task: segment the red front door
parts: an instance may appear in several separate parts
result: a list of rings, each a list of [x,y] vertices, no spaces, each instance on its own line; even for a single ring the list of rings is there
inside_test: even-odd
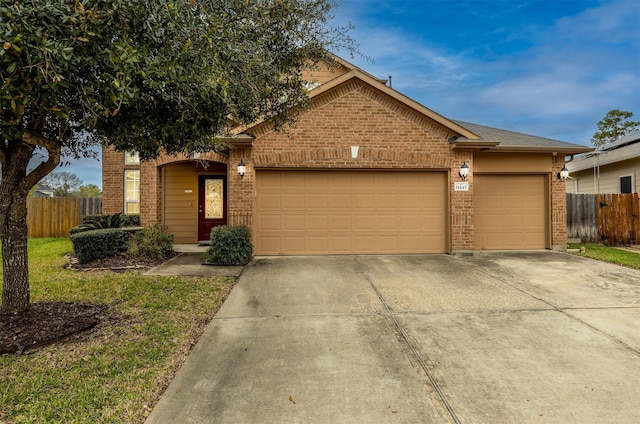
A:
[[[226,178],[223,176],[199,176],[199,228],[198,235],[199,241],[209,241],[212,228],[217,226],[226,225],[227,219],[227,211]]]

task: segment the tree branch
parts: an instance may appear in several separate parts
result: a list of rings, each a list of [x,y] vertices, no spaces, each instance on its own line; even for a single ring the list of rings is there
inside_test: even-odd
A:
[[[47,160],[41,163],[34,169],[26,175],[24,182],[28,190],[29,189],[34,186],[44,177],[56,168],[60,161],[61,153],[61,146],[53,140],[28,132],[24,132],[22,138],[23,142],[34,147],[43,147],[47,150],[48,156]]]
[[[6,151],[6,147],[4,143],[5,142],[0,142],[0,165],[4,166],[6,163],[7,158]]]

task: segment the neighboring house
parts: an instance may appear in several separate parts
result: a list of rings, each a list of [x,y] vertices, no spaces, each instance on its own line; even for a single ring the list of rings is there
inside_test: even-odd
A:
[[[575,156],[566,166],[570,173],[566,188],[567,193],[593,194],[604,193],[638,193],[638,185],[637,178],[640,174],[640,130],[625,136],[616,141],[600,146],[594,151]]]
[[[451,120],[444,117],[387,86],[384,82],[342,60],[340,66],[309,74],[311,101],[295,125],[280,133],[263,121],[236,131],[230,151],[201,154],[199,160],[186,156],[162,156],[156,160],[140,162],[135,154],[127,154],[108,148],[103,150],[103,213],[140,213],[143,226],[157,221],[166,224],[176,243],[195,243],[209,239],[209,231],[216,225],[249,225],[256,255],[440,253],[464,253],[485,249],[563,249],[566,245],[565,183],[555,177],[564,165],[564,156],[590,151],[588,147]],[[465,180],[459,175],[462,166],[469,172]],[[240,163],[245,164],[243,177],[238,173]]]
[[[48,187],[43,185],[39,185],[33,192],[33,196],[36,197],[54,197],[54,190]]]

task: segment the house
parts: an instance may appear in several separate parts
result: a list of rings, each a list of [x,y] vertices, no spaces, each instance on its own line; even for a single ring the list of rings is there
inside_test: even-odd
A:
[[[566,188],[567,193],[593,194],[604,193],[610,194],[621,193],[638,193],[637,177],[640,173],[640,129],[627,135],[616,141],[599,146],[595,151],[578,155],[572,160],[568,162],[566,166],[570,173]]]
[[[256,255],[440,253],[466,253],[487,249],[563,249],[566,245],[565,183],[556,177],[564,165],[564,156],[589,151],[588,147],[448,119],[387,86],[384,82],[341,59],[338,67],[320,69],[308,75],[310,83],[310,103],[294,126],[278,132],[263,121],[236,131],[230,151],[201,154],[198,159],[186,156],[164,156],[140,163],[136,154],[103,149],[103,213],[140,213],[142,225],[160,221],[167,225],[176,243],[195,243],[208,239],[211,228],[220,224],[250,226]]]
[[[47,186],[39,184],[37,187],[33,192],[33,196],[36,197],[54,197],[54,190]]]

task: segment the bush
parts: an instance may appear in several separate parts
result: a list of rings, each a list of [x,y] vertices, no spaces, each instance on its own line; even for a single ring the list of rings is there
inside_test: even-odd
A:
[[[140,218],[138,214],[130,215],[125,215],[121,213],[117,213],[115,214],[107,214],[87,215],[82,218],[82,222],[79,226],[74,227],[69,230],[71,235],[86,231],[109,228],[118,228],[135,226],[139,226]]]
[[[79,226],[73,227],[69,230],[71,236],[72,235],[86,231],[95,230],[94,226],[84,224],[80,224]]]
[[[92,260],[99,259],[112,256],[121,251],[126,251],[128,246],[129,234],[119,229],[101,229],[86,231],[75,234],[70,237],[73,244],[75,254],[80,263],[86,263]]]
[[[122,227],[122,213],[117,213],[115,214],[107,214],[90,216],[83,219],[83,225],[91,226],[95,229],[114,228],[118,228]]]
[[[124,227],[135,227],[140,226],[140,218],[139,214],[132,214],[128,215],[124,214],[121,214],[121,226]]]
[[[172,250],[173,235],[167,233],[167,227],[163,224],[159,223],[155,223],[150,226],[146,227],[142,230],[137,232],[131,239],[129,245],[129,252],[131,255],[155,259],[165,256]]]
[[[211,232],[211,245],[205,253],[205,262],[218,265],[245,265],[252,259],[253,247],[251,242],[249,229],[245,226],[236,226],[234,227],[224,226],[214,228]]]

